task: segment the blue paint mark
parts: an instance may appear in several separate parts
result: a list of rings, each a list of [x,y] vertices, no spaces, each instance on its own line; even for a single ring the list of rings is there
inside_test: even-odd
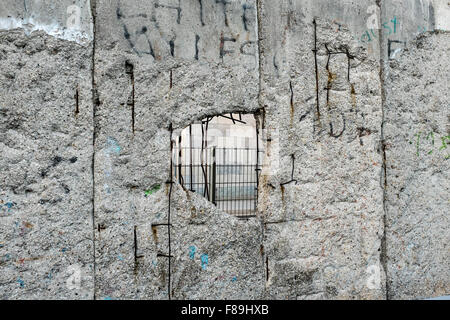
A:
[[[157,266],[157,263],[154,261],[152,261],[153,266]]]
[[[105,300],[114,300],[110,297],[108,296],[103,299]]]
[[[238,279],[236,278],[238,277],[234,276],[231,281],[234,282]]]
[[[206,254],[202,254],[201,257],[201,261],[203,270],[206,270],[206,266],[208,265],[208,255]]]
[[[7,207],[7,212],[10,212],[12,207],[14,207],[16,204],[13,202],[7,202],[5,205],[6,209]]]
[[[426,30],[426,27],[418,26],[418,31],[419,33],[423,33],[426,32],[427,28]]]
[[[25,287],[24,286],[24,281],[20,278],[18,278],[17,282],[18,282],[21,288]]]
[[[67,251],[67,248],[63,248],[62,251],[63,253]]]
[[[108,147],[108,151],[118,154],[120,153],[121,149],[121,148],[118,143],[114,138],[108,137],[107,142]]]
[[[124,259],[119,253],[118,258],[119,260],[124,261]]]
[[[189,256],[191,260],[193,260],[195,256],[196,248],[195,246],[190,246],[189,250],[190,248],[190,251]]]

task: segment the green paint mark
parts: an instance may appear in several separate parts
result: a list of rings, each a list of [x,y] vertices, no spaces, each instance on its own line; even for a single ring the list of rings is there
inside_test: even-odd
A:
[[[394,23],[394,33],[396,33],[397,29],[397,24],[398,24],[396,16],[393,17],[395,18],[390,21]]]
[[[157,185],[155,186],[150,189],[145,191],[145,195],[146,197],[154,193],[160,189],[161,187],[161,185]]]
[[[450,136],[443,136],[445,137],[441,137],[442,142],[442,146],[438,149],[441,150],[446,149],[447,147],[447,145],[446,140],[450,140]]]
[[[429,140],[430,136],[432,137],[432,145],[434,145],[434,132],[433,131],[431,132],[427,135],[426,139]]]
[[[392,34],[392,28],[387,25],[387,22],[385,22],[382,24],[383,28],[388,29],[389,29],[389,31],[388,35]]]
[[[450,135],[448,136],[440,137],[442,144],[439,148],[439,152],[445,149],[447,149],[447,145],[449,144],[450,139]],[[418,133],[413,136],[417,137],[416,146],[416,155],[419,156],[420,154],[420,139],[422,131]],[[427,141],[431,139],[431,143],[434,148],[435,145],[435,139],[434,132],[432,131],[425,136],[425,138]],[[431,150],[426,153],[429,155],[433,154],[433,150]],[[447,155],[448,156],[444,156],[446,161],[449,157],[449,155]],[[410,144],[414,143],[412,142],[414,141],[409,141]]]
[[[418,157],[419,155],[420,139],[421,132],[420,132],[417,134],[414,135],[417,136],[417,140],[416,145],[417,152],[416,153]]]
[[[370,29],[371,33],[375,39],[376,38],[377,38],[375,34],[373,29]]]
[[[434,147],[434,141],[435,141],[434,137],[434,133],[432,130],[427,136],[426,138],[428,141],[431,135],[432,140],[432,144]],[[433,150],[431,150],[427,153],[430,155],[432,154]]]
[[[365,42],[363,40],[363,38],[366,36],[368,40],[366,41],[368,42],[372,41],[372,40],[368,31],[366,30],[362,36],[361,37],[361,42]]]

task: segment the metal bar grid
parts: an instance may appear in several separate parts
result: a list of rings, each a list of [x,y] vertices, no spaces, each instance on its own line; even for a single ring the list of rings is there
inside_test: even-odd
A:
[[[173,173],[175,180],[192,191],[202,195],[217,206],[220,209],[241,218],[247,218],[255,215],[257,205],[258,175],[260,171],[260,164],[258,164],[260,158],[258,149],[240,148],[225,148],[207,147],[200,148],[184,147],[180,148],[181,142],[173,151]]]

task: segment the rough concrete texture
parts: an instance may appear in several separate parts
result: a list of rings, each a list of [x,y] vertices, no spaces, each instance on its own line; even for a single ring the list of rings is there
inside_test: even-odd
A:
[[[75,43],[50,37],[40,30],[27,37],[21,29],[11,31],[0,31],[0,57],[1,61],[0,84],[0,144],[1,148],[0,169],[0,236],[0,279],[1,286],[0,295],[1,299],[46,298],[93,298],[93,269],[94,265],[92,233],[92,137],[91,60],[92,50]],[[83,290],[77,292],[66,288],[66,280],[73,275],[74,265],[79,265],[84,275]]]
[[[156,241],[149,224],[149,206],[156,204],[145,197],[145,190],[161,185],[160,191],[156,195],[161,204],[153,223],[167,223],[168,201],[167,182],[170,178],[170,124],[176,130],[181,130],[194,120],[233,110],[254,111],[258,109],[258,58],[256,46],[256,9],[254,1],[249,1],[246,26],[241,19],[241,3],[227,4],[225,16],[223,5],[208,1],[200,6],[198,1],[171,1],[178,9],[166,7],[166,1],[97,1],[95,79],[98,102],[96,109],[96,121],[98,128],[95,143],[95,222],[105,227],[96,229],[96,293],[97,297],[131,298],[142,293],[142,297],[168,298],[168,227],[156,227],[158,240],[151,246],[148,241]],[[191,215],[191,206],[181,204],[187,200],[186,194],[184,200],[179,200],[180,212],[173,219],[171,246],[173,258],[171,266],[173,297],[195,298],[246,297],[244,293],[231,289],[239,287],[223,281],[223,292],[211,281],[229,267],[220,250],[220,244],[229,244],[230,223],[213,217],[207,234],[197,234],[202,228],[194,225],[176,226],[178,216]],[[148,276],[149,265],[139,257],[136,262],[145,278],[136,279],[133,273],[135,266],[133,234],[134,226],[137,233],[138,251],[154,257],[147,262],[158,264],[158,276]],[[217,250],[207,252],[211,266],[201,276],[197,276],[198,271],[189,259],[189,246],[199,246],[199,250]],[[242,224],[239,229],[245,239],[231,242],[234,256],[240,252],[242,243],[257,243],[260,237],[251,224]],[[236,283],[253,279],[254,266],[261,258],[245,261],[259,254],[259,243],[252,254],[246,253],[238,266],[252,265],[241,270],[245,276]],[[204,247],[210,236],[216,241]],[[249,55],[239,59],[241,50]],[[186,241],[191,237],[200,239],[190,243]],[[122,254],[125,264],[118,260],[118,254]],[[216,255],[223,264],[217,264]],[[141,251],[140,244],[147,248]],[[144,202],[141,208],[136,204]]]
[[[0,178],[0,298],[7,299],[381,299],[422,298],[449,294],[448,241],[448,149],[449,123],[448,104],[448,30],[445,23],[448,9],[443,2],[429,1],[224,0],[162,0],[8,1],[0,3]],[[242,221],[220,210],[199,195],[183,189],[171,176],[171,141],[190,123],[209,116],[238,111],[257,114],[267,158],[272,159],[272,171],[261,174],[257,217]],[[80,8],[78,21],[74,15],[73,4]]]
[[[449,287],[449,251],[448,244],[450,239],[448,213],[449,209],[449,180],[450,136],[450,121],[448,89],[450,69],[447,62],[450,50],[450,34],[438,32],[431,34],[424,34],[409,44],[398,61],[391,61],[386,77],[390,85],[386,87],[385,121],[386,161],[387,178],[386,185],[386,248],[389,298],[422,298],[445,295]]]
[[[269,267],[268,298],[311,298],[317,296],[324,298],[383,298],[383,286],[371,291],[365,286],[369,275],[366,270],[371,266],[380,267],[380,241],[383,234],[383,191],[380,181],[382,158],[379,146],[382,115],[379,71],[379,61],[369,57],[366,50],[360,47],[352,38],[348,29],[343,25],[339,31],[327,21],[317,18],[314,25],[302,10],[292,11],[287,2],[264,3],[262,10],[262,22],[267,14],[278,19],[263,27],[264,39],[261,44],[263,52],[263,74],[261,100],[266,112],[265,126],[279,130],[280,142],[280,169],[261,183],[260,204],[265,224],[265,244]],[[317,50],[318,102],[316,92],[315,41]],[[282,62],[277,66],[278,73],[274,72],[274,58]],[[281,185],[291,179],[297,180],[287,184]],[[284,39],[274,46],[276,39]]]

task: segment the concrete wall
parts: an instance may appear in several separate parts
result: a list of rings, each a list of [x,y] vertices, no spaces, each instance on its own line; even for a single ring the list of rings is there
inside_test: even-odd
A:
[[[388,296],[394,298],[423,298],[435,295],[445,295],[448,291],[450,280],[448,274],[449,265],[448,246],[450,235],[448,231],[449,187],[449,164],[450,120],[448,96],[448,81],[449,68],[447,62],[450,42],[448,33],[423,34],[410,43],[399,61],[391,61],[386,76],[390,86],[386,88],[385,118],[386,164],[386,251],[388,283]]]
[[[393,299],[437,296],[449,293],[448,252],[448,161],[446,144],[449,135],[448,92],[448,6],[445,1],[413,1],[209,0],[150,0],[8,1],[0,3],[0,149],[0,297],[4,299],[70,298],[81,299],[239,299]],[[271,170],[264,170],[260,179],[258,217],[242,221],[221,211],[200,196],[172,182],[170,166],[171,140],[192,122],[215,114],[237,112],[256,113]]]
[[[94,268],[94,252],[92,214],[93,205],[92,198],[93,111],[91,94],[92,82],[92,45],[83,46],[74,41],[67,41],[48,35],[49,29],[28,26],[26,30],[19,28],[8,30],[0,30],[0,123],[0,222],[0,299],[50,299],[55,298],[92,299],[94,286],[93,272]],[[39,26],[57,25],[50,13],[34,6],[36,11],[26,11],[15,1],[2,1],[1,21],[12,18],[4,16],[16,13],[13,17],[19,20],[29,15],[39,22]],[[65,282],[69,279],[77,279],[81,272],[80,290],[70,290]],[[64,8],[57,7],[48,11],[61,13]]]

